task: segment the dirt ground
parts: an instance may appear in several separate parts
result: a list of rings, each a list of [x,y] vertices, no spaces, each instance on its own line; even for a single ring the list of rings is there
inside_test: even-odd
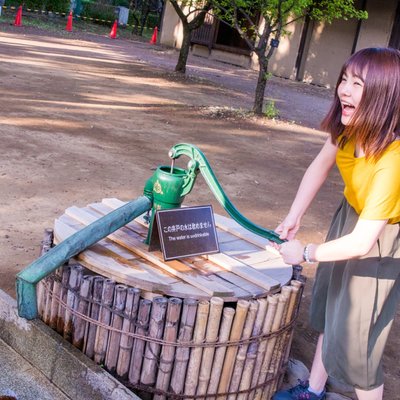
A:
[[[142,194],[143,185],[156,166],[169,163],[168,151],[172,145],[182,142],[194,143],[205,153],[220,183],[237,208],[250,219],[272,230],[286,214],[303,172],[324,141],[325,135],[314,128],[331,96],[331,92],[281,80],[273,80],[271,90],[278,98],[277,104],[286,120],[299,122],[270,121],[245,116],[240,112],[230,112],[229,108],[251,107],[251,89],[244,79],[251,73],[236,70],[236,75],[227,73],[231,67],[191,58],[190,65],[197,65],[197,76],[184,79],[172,73],[174,51],[131,40],[111,40],[104,36],[81,34],[50,33],[34,28],[16,28],[0,21],[0,135],[1,145],[0,180],[0,288],[15,297],[15,275],[37,257],[43,230],[53,225],[53,220],[71,205],[83,206],[106,197],[117,197],[123,200],[133,199]],[[321,191],[304,219],[299,238],[305,241],[322,242],[332,214],[341,196],[341,182],[336,171]],[[306,267],[304,272],[308,279],[296,330],[293,355],[310,366],[316,335],[307,327],[307,312],[314,273],[313,267]],[[386,399],[400,399],[400,368],[396,358],[399,354],[400,329],[398,321],[393,329],[384,361],[386,373]],[[201,177],[186,200],[187,205],[212,204],[216,212],[224,214]],[[299,113],[300,106],[309,111]]]

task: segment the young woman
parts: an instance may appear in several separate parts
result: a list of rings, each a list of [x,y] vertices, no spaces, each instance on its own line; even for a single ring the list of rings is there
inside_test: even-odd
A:
[[[279,248],[285,262],[292,264],[304,262],[319,262],[314,285],[310,317],[311,326],[320,333],[308,384],[302,383],[289,390],[276,393],[272,400],[308,399],[317,400],[326,398],[324,388],[328,375],[354,386],[357,395],[360,400],[382,400],[383,393],[382,355],[400,296],[400,51],[388,48],[367,48],[356,53],[344,64],[337,83],[335,99],[321,127],[331,134],[319,153],[306,171],[288,215],[276,229],[282,239],[288,239]],[[333,218],[325,243],[304,245],[295,239],[302,217],[336,162],[344,183],[344,197]]]

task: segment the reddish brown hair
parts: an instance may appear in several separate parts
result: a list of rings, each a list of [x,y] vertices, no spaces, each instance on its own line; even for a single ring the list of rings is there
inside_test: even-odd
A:
[[[336,85],[335,96],[332,106],[321,124],[321,128],[331,134],[332,142],[337,144],[339,136],[339,146],[342,147],[349,139],[354,137],[357,143],[360,144],[365,153],[366,157],[379,157],[390,143],[400,134],[400,51],[392,48],[365,48],[353,54],[343,66]],[[337,91],[343,75],[346,71],[359,76],[365,75],[363,94],[358,107],[351,121],[351,125],[344,126],[341,122],[341,106]]]

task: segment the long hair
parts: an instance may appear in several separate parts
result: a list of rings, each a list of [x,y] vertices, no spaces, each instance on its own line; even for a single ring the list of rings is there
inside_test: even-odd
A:
[[[321,128],[331,134],[332,143],[338,143],[341,148],[350,138],[354,138],[357,144],[361,145],[366,157],[379,158],[389,144],[393,142],[400,133],[400,51],[392,48],[365,48],[352,55],[342,67],[336,86],[334,101],[328,113],[321,123]],[[343,75],[346,71],[359,76],[365,75],[363,93],[359,105],[354,114],[349,125],[344,126],[341,122],[341,114],[342,110],[337,91]]]

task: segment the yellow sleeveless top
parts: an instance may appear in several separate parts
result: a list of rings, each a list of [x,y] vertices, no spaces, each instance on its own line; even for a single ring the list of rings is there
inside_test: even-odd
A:
[[[363,157],[355,157],[355,140],[349,140],[346,144],[343,149],[338,149],[336,159],[337,165],[345,185],[344,195],[349,204],[354,208],[361,218],[373,220],[383,220],[388,219],[388,223],[393,224],[400,221],[400,141],[397,140],[390,144],[383,154],[378,160],[370,159]]]

